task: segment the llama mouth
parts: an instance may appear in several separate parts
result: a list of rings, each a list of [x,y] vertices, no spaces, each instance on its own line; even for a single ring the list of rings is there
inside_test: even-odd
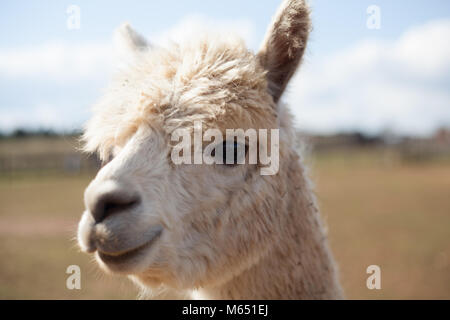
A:
[[[155,243],[162,233],[161,229],[151,240],[142,245],[124,252],[118,253],[110,253],[102,252],[101,250],[97,250],[98,257],[107,265],[112,265],[119,264],[133,260],[140,256]]]

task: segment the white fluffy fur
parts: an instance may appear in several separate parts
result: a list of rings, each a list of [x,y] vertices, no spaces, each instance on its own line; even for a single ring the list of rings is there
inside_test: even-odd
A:
[[[342,294],[337,278],[335,265],[330,252],[312,191],[299,156],[295,150],[295,135],[288,109],[277,101],[301,60],[310,27],[307,7],[302,0],[284,1],[259,54],[252,54],[240,39],[232,36],[202,36],[168,48],[142,48],[142,38],[126,28],[126,43],[138,45],[132,65],[117,76],[95,108],[93,117],[87,125],[84,137],[87,152],[98,152],[103,161],[112,158],[100,171],[86,191],[86,199],[94,199],[108,182],[112,188],[137,192],[143,198],[139,208],[113,215],[94,227],[88,203],[79,231],[80,246],[87,250],[87,240],[96,227],[95,237],[100,246],[107,244],[130,248],[144,241],[145,234],[156,225],[163,226],[162,234],[150,248],[143,249],[141,255],[118,265],[110,265],[98,258],[99,263],[105,270],[129,276],[147,290],[154,288],[166,288],[182,297],[193,292],[195,297],[210,298],[294,299],[340,298]],[[219,165],[174,165],[170,158],[171,147],[170,135],[177,127],[192,130],[194,121],[201,121],[205,128],[280,129],[280,171],[275,176],[261,176],[257,165],[242,165],[231,168]],[[279,72],[280,68],[289,72]]]

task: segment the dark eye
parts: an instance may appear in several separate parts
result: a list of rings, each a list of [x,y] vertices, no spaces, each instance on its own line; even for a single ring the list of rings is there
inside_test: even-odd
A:
[[[222,144],[221,153],[222,159],[222,163],[227,166],[232,167],[237,165],[239,159],[241,162],[245,162],[245,157],[247,153],[248,149],[247,145],[242,145],[235,141],[229,142],[225,140]],[[216,147],[211,154],[212,157],[215,157],[215,153]],[[219,147],[216,148],[219,149]],[[227,161],[228,158],[228,163]]]

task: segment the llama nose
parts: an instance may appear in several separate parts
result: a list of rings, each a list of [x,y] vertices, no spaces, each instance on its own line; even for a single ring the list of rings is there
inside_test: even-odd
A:
[[[128,195],[120,193],[108,193],[100,196],[95,204],[93,209],[92,214],[96,223],[98,223],[102,221],[106,218],[114,213],[118,213],[126,211],[139,204],[140,200],[140,196],[135,196],[129,197]]]
[[[140,197],[137,193],[133,192],[128,188],[119,188],[115,183],[110,183],[105,186],[86,190],[86,204],[94,219],[95,223],[99,223],[113,214],[125,212],[139,205],[141,201]]]

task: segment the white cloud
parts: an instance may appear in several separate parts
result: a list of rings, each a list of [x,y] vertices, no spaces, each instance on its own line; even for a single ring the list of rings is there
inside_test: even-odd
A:
[[[376,132],[388,128],[400,133],[417,134],[427,134],[440,125],[450,125],[450,93],[448,89],[450,82],[450,42],[446,40],[450,31],[450,20],[440,20],[410,29],[394,42],[383,42],[371,40],[365,40],[346,50],[331,55],[320,61],[307,60],[300,71],[293,80],[286,97],[296,115],[298,126],[303,129],[318,132],[329,132],[358,129],[370,132]]]
[[[57,130],[72,130],[79,129],[87,115],[86,110],[81,110],[77,107],[65,108],[60,108],[56,105],[42,104],[38,104],[34,106],[26,108],[27,112],[23,112],[23,108],[17,108],[6,110],[0,110],[0,127],[2,131],[9,132],[17,128],[25,128],[32,129],[49,128]]]
[[[64,80],[90,80],[94,77],[104,79],[112,71],[117,61],[116,51],[113,42],[113,30],[111,30],[111,39],[106,39],[101,43],[71,44],[62,42],[56,43],[49,43],[38,46],[18,48],[0,48],[0,77],[7,78],[28,78],[33,77],[40,78],[45,81]],[[162,45],[172,41],[179,41],[189,36],[194,36],[201,32],[212,30],[227,33],[233,32],[239,35],[250,44],[253,40],[253,25],[247,20],[229,20],[213,21],[198,15],[188,15],[166,31],[159,34],[150,35],[148,39],[152,42]]]
[[[405,33],[401,39],[394,46],[392,56],[395,61],[401,64],[410,71],[420,76],[428,76],[432,77],[439,76],[444,72],[449,70],[450,62],[450,41],[447,40],[450,33],[450,20],[439,20],[422,26],[413,28]]]
[[[0,91],[1,95],[0,116],[0,129],[8,131],[18,127],[70,129],[80,125],[87,118],[86,107],[86,97],[90,97],[94,91],[101,95],[101,88],[106,86],[109,76],[119,64],[116,58],[122,58],[120,52],[116,53],[113,38],[113,30],[111,30],[111,38],[99,43],[71,44],[66,42],[48,43],[37,46],[17,48],[0,48],[0,81],[7,86],[22,86],[21,90],[24,94],[17,98],[17,93],[11,94],[4,85]],[[159,34],[147,35],[150,42],[163,45],[170,40],[178,41],[190,35],[194,36],[200,32],[207,30],[214,30],[227,33],[235,32],[250,44],[254,41],[252,24],[245,20],[227,20],[213,21],[199,15],[188,15],[166,31]],[[67,102],[62,102],[64,93],[68,93]],[[54,91],[53,96],[48,93]],[[91,103],[95,102],[94,96]]]
[[[220,21],[213,20],[201,15],[191,14],[193,15],[187,15],[172,27],[160,34],[154,34],[149,36],[149,41],[162,45],[169,43],[170,41],[181,42],[185,39],[193,38],[207,31],[213,31],[223,35],[229,34],[231,33],[239,35],[248,44],[250,48],[253,48],[255,44],[254,26],[250,20],[218,20]]]
[[[0,49],[0,76],[4,78],[10,78],[15,79],[36,77],[46,81],[63,80],[76,80],[82,78],[87,78],[93,76],[103,75],[110,69],[111,63],[111,47],[105,44],[89,44],[79,45],[63,43],[50,43],[27,48]]]
[[[254,27],[251,21],[239,19],[237,20],[224,20],[214,21],[202,15],[194,14],[185,16],[174,25],[163,32],[150,34],[144,34],[139,30],[135,30],[141,35],[152,45],[168,47],[173,43],[182,43],[206,33],[223,37],[232,34],[237,35],[243,39],[250,49],[255,49],[255,44]],[[125,40],[124,41],[118,33],[116,38],[114,36],[114,44],[116,56],[114,65],[120,66],[125,65],[135,57],[131,54]],[[135,28],[131,25],[133,29]]]
[[[440,124],[450,125],[450,42],[446,40],[450,31],[450,20],[440,20],[410,29],[395,41],[389,42],[384,41],[364,40],[345,50],[332,54],[322,61],[308,57],[297,76],[293,80],[286,97],[296,116],[299,127],[312,131],[323,132],[357,129],[373,132],[389,128],[405,133],[428,133]],[[23,88],[23,97],[13,105],[0,105],[0,128],[12,128],[23,125],[31,126],[70,127],[81,122],[88,115],[84,112],[88,99],[87,92],[100,94],[102,86],[107,84],[107,78],[114,65],[112,40],[101,43],[79,45],[63,43],[51,43],[25,48],[0,49],[0,81],[13,84],[29,83],[29,79],[36,80],[31,91],[38,95],[41,89],[48,92],[45,98],[27,100],[27,86]],[[201,16],[190,15],[184,18],[165,32],[147,36],[151,43],[164,44],[169,39],[178,41],[189,35],[195,35],[205,30],[214,29],[225,33],[234,32],[244,38],[251,48],[255,49],[254,26],[247,20],[230,21],[213,21]],[[52,88],[76,88],[80,93],[72,93],[68,104],[63,106],[60,92],[55,92],[55,100],[48,93]],[[15,95],[10,97],[7,89],[1,88],[2,100],[8,103],[15,100]]]

